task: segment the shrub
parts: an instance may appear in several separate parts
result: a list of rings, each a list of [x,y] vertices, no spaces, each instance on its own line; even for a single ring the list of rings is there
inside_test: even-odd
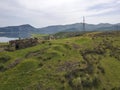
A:
[[[43,65],[43,63],[39,63],[39,67],[42,67]]]
[[[72,84],[73,88],[80,90],[82,89],[81,78],[80,77],[76,77],[78,78],[74,78],[72,81]]]
[[[93,86],[93,84],[92,79],[84,79],[82,82],[83,87],[86,88],[92,88]]]
[[[51,44],[53,43],[49,43],[49,46],[53,45]]]
[[[4,63],[11,59],[11,57],[7,55],[2,55],[4,56],[0,56],[0,62]]]
[[[0,65],[0,71],[4,71],[4,69],[5,69],[3,64],[1,62]]]
[[[115,87],[110,90],[120,90],[120,87]]]
[[[99,66],[98,65],[98,69],[102,72],[101,73],[105,74],[105,71],[103,67]]]
[[[94,77],[92,83],[94,87],[98,87],[100,84],[100,79],[98,77]]]
[[[95,68],[93,64],[88,64],[87,69],[86,67],[86,71],[90,74],[92,74],[94,72]]]

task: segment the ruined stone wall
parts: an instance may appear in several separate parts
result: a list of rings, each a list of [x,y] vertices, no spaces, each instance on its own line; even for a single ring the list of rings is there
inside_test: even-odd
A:
[[[9,48],[14,48],[15,50],[19,49],[28,48],[26,47],[36,46],[34,45],[38,44],[38,39],[36,38],[32,38],[28,39],[23,39],[17,40],[13,40],[9,42]]]

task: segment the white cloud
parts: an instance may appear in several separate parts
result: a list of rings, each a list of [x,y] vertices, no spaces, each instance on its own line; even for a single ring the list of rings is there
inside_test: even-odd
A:
[[[85,16],[88,18],[88,22],[91,23],[95,23],[104,22],[114,21],[114,16],[115,18],[119,18],[119,13],[117,13],[111,14],[113,18],[110,18],[110,15],[106,14],[108,13],[116,11],[116,12],[120,10],[120,2],[115,0],[78,0],[1,0],[0,7],[0,12],[2,13],[0,16],[0,20],[3,20],[3,18],[7,18],[4,20],[13,20],[13,23],[6,22],[6,24],[1,24],[0,22],[0,26],[5,25],[15,24],[19,24],[28,23],[39,27],[54,24],[63,24],[70,23],[81,22],[82,21],[82,17]],[[102,16],[106,15],[106,19],[107,17],[110,19],[105,20],[101,18],[99,18],[100,14]],[[117,19],[116,23],[119,22]],[[14,20],[16,19],[21,19],[19,20]],[[93,18],[93,20],[89,19],[92,18]],[[12,18],[15,17],[17,18]],[[111,23],[113,22],[109,22]]]

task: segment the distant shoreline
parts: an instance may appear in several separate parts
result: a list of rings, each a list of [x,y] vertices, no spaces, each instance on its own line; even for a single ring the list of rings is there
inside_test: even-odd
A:
[[[0,37],[0,43],[9,42],[11,40],[15,40],[19,38],[14,38],[4,37]]]

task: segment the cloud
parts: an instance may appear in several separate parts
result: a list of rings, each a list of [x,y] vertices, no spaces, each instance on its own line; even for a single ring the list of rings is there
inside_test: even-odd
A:
[[[0,18],[0,26],[15,25],[27,23],[31,24],[38,27],[46,26],[50,25],[59,24],[63,24],[80,22],[82,21],[82,17],[84,16],[88,19],[86,21],[90,23],[98,23],[103,22],[116,23],[120,22],[119,15],[120,15],[119,10],[120,12],[120,1],[116,0],[89,0],[91,1],[85,0],[1,0],[0,7],[0,13],[1,11]],[[109,19],[103,19],[104,17]],[[102,18],[99,18],[100,17]],[[110,18],[111,17],[113,18]],[[94,20],[91,20],[92,19]]]

